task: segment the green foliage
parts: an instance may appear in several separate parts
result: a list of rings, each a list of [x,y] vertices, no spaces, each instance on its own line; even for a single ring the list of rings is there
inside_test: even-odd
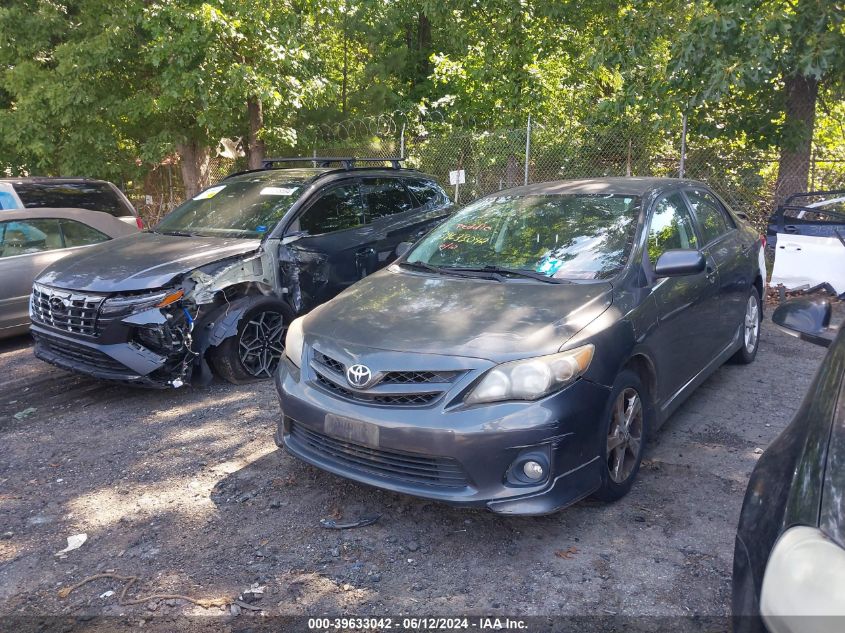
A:
[[[690,165],[703,174],[738,182],[760,177],[759,198],[769,195],[752,152],[776,150],[789,140],[784,87],[791,76],[819,79],[821,104],[817,112],[816,143],[827,151],[833,175],[845,141],[842,104],[845,93],[845,20],[841,3],[824,0],[599,0],[589,3],[560,0],[263,0],[7,0],[0,9],[0,169],[13,173],[79,174],[110,178],[122,183],[136,178],[179,149],[198,166],[221,138],[249,138],[248,103],[262,105],[259,137],[275,152],[314,147],[316,129],[343,120],[405,111],[406,138],[414,138],[421,167],[437,152],[453,157],[453,164],[475,164],[481,176],[480,191],[519,177],[511,163],[519,161],[526,116],[540,123],[533,179],[587,175],[586,166],[600,164],[605,174],[672,173],[670,168],[650,163],[651,156],[677,154],[681,112],[690,115]],[[349,143],[375,151],[380,134],[353,130]],[[455,148],[442,132],[461,127],[470,138]],[[695,155],[704,146],[719,151]]]

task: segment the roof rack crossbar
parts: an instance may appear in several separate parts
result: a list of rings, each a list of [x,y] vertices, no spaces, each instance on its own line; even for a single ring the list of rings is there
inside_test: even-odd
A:
[[[275,164],[286,162],[312,162],[321,167],[327,167],[332,163],[341,163],[344,169],[350,170],[355,167],[356,162],[390,162],[392,169],[401,169],[400,163],[406,159],[403,157],[396,157],[378,158],[370,157],[366,158],[348,157],[337,157],[307,156],[305,157],[289,157],[267,158],[262,161],[262,169],[272,169]]]
[[[794,204],[793,201],[799,198],[821,196],[829,196],[845,194],[845,189],[839,189],[835,190],[826,190],[803,192],[796,193],[789,196],[781,206],[785,208],[802,208],[806,205]]]

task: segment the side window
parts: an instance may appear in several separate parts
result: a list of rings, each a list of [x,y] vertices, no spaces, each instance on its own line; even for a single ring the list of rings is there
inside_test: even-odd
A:
[[[369,178],[364,180],[364,191],[367,203],[367,223],[376,219],[407,211],[415,207],[408,193],[401,181],[395,178]]]
[[[52,219],[33,219],[25,221],[20,220],[0,222],[0,257],[4,258],[13,256],[30,254],[63,248],[62,238],[58,220]]]
[[[711,194],[702,190],[686,190],[686,194],[693,208],[701,230],[703,239],[705,244],[709,243],[726,233],[733,227],[733,223],[728,220],[721,205]]]
[[[416,206],[421,207],[433,207],[445,201],[446,197],[439,186],[433,182],[420,179],[406,179],[406,184],[416,202]]]
[[[60,219],[60,223],[65,246],[67,248],[94,244],[109,240],[109,236],[89,226],[77,221],[66,219]]]
[[[699,247],[693,227],[692,218],[686,205],[679,194],[673,194],[659,200],[656,204],[649,228],[648,235],[648,253],[650,261],[653,265],[665,251],[675,249],[694,249]]]
[[[306,210],[304,214],[297,221],[300,227],[293,230],[303,230],[312,235],[316,235],[353,228],[363,225],[363,208],[359,184],[349,184],[333,188],[320,195],[319,199]]]

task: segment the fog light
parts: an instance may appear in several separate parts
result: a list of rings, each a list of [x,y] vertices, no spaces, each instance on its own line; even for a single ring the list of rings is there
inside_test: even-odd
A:
[[[545,475],[544,469],[542,465],[535,461],[526,461],[523,465],[523,474],[530,479],[536,481],[542,479]]]

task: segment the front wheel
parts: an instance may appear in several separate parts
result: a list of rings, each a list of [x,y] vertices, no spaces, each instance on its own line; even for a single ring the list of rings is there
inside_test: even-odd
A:
[[[749,364],[755,359],[759,345],[759,340],[760,328],[762,317],[762,312],[760,308],[760,298],[757,286],[753,286],[746,303],[746,309],[742,326],[742,346],[734,355],[731,359],[732,362],[740,364]]]
[[[592,496],[603,501],[614,501],[624,496],[631,488],[638,472],[642,459],[651,418],[651,407],[647,391],[639,377],[634,371],[623,370],[616,379],[610,395],[610,412],[605,416],[603,461],[601,486]]]
[[[221,377],[234,384],[242,384],[256,380],[272,378],[284,352],[284,342],[287,329],[287,324],[284,311],[278,300],[267,298],[258,301],[243,314],[238,324],[237,333],[221,342],[217,347],[211,349],[209,355],[212,366]]]

